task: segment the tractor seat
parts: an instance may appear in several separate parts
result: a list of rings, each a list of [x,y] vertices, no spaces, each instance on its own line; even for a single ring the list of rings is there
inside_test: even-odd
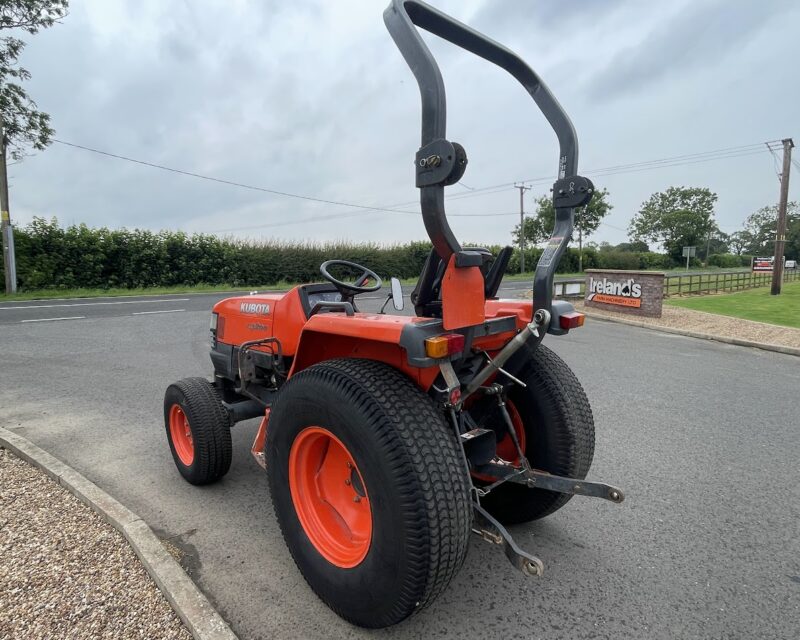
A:
[[[418,281],[410,296],[416,315],[420,317],[442,317],[441,284],[446,266],[435,249],[431,249],[422,268]],[[485,282],[484,294],[486,299],[495,298],[504,274],[513,251],[513,247],[505,246],[495,258],[488,249],[481,247],[467,247],[463,251],[477,253],[483,256],[483,261],[481,267]]]

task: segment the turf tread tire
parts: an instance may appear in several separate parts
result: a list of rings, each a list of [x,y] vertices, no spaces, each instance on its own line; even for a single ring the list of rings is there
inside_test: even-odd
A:
[[[311,587],[328,606],[349,622],[366,627],[385,627],[396,623],[428,605],[443,591],[462,566],[468,546],[472,517],[470,482],[460,452],[457,438],[432,400],[399,371],[384,363],[363,359],[337,359],[321,362],[293,376],[281,390],[272,407],[266,447],[269,481],[273,504],[285,540],[299,569]],[[329,390],[351,413],[360,415],[374,435],[380,461],[386,468],[404,520],[408,525],[401,549],[405,571],[403,582],[387,600],[391,603],[385,610],[366,613],[349,609],[350,601],[359,597],[355,592],[344,594],[329,590],[314,573],[325,560],[298,554],[292,536],[296,533],[292,518],[287,518],[286,503],[291,505],[288,482],[277,473],[279,451],[275,441],[291,421],[293,403],[297,402],[300,387]],[[368,492],[370,481],[365,477]]]
[[[531,350],[524,369],[517,374],[526,384],[527,388],[513,387],[510,397],[522,416],[526,431],[526,455],[534,468],[577,479],[584,479],[588,473],[594,456],[595,440],[594,420],[588,399],[578,379],[566,363],[550,349],[540,344],[535,350]],[[506,483],[493,491],[481,501],[490,513],[506,524],[518,524],[546,517],[561,508],[571,499],[571,495]]]

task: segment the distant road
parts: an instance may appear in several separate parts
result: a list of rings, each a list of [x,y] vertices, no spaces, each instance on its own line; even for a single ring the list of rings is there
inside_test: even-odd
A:
[[[193,311],[210,310],[217,301],[236,295],[247,295],[249,290],[236,292],[227,292],[141,296],[131,296],[14,301],[0,303],[0,325],[7,324],[80,321],[89,319],[143,315],[168,314],[177,314]],[[500,295],[510,297],[531,289],[532,284],[526,281],[504,283],[500,289]],[[384,300],[388,292],[388,287],[379,292],[358,296],[357,301]],[[413,290],[413,286],[405,286],[404,291],[406,296]]]

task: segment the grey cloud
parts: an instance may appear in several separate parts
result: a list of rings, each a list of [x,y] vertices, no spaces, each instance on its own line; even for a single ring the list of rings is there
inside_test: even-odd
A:
[[[732,2],[721,0],[716,2],[699,2],[687,4],[672,20],[661,22],[637,44],[620,51],[608,64],[605,70],[595,75],[588,89],[592,99],[618,99],[633,91],[642,91],[670,76],[701,71],[713,66],[741,48],[772,18],[787,7],[783,2]]]
[[[417,199],[411,162],[419,141],[419,96],[414,79],[385,31],[381,16],[385,2],[362,0],[345,3],[299,2],[207,3],[142,1],[132,17],[126,2],[78,2],[66,22],[31,39],[24,61],[34,74],[29,89],[42,108],[52,114],[59,138],[117,153],[232,180],[331,199],[383,206]],[[676,57],[682,66],[703,74],[689,92],[680,75],[669,72],[661,58],[638,49],[629,69],[607,63],[621,55],[622,43],[601,34],[648,32],[661,17],[683,12],[686,22],[703,15],[707,24],[728,10],[720,5],[583,2],[508,2],[472,0],[433,0],[436,6],[517,50],[540,73],[576,122],[586,166],[600,167],[763,140],[794,133],[798,89],[788,85],[786,101],[767,103],[756,98],[784,74],[771,61],[781,46],[789,58],[799,56],[797,40],[764,37],[765,17],[751,28],[741,23],[750,10],[738,9],[712,33],[716,44],[728,34],[736,43],[717,56],[710,42]],[[209,183],[55,145],[13,167],[12,215],[22,224],[33,215],[57,215],[65,222],[207,231],[252,226],[244,235],[305,239],[407,240],[425,237],[421,221],[413,215],[360,212]],[[475,187],[553,174],[556,160],[555,140],[527,95],[504,73],[444,43],[428,39],[442,66],[448,92],[450,136],[466,145],[471,160],[464,182]],[[752,164],[707,165],[606,178],[615,207],[609,222],[620,230],[647,195],[672,183],[707,184],[720,192],[720,213],[737,223],[752,209],[774,199],[774,174],[761,180],[757,158]],[[507,243],[516,216],[453,218],[454,229],[463,239]],[[512,212],[519,206],[516,190],[450,202],[450,212],[477,214]],[[626,101],[599,100],[588,79],[604,77],[625,87]],[[118,22],[100,23],[88,12],[115,5],[134,25],[118,37]],[[744,71],[755,85],[753,97],[740,98],[738,81]],[[621,241],[625,232],[604,226],[594,239]],[[636,79],[643,69],[660,76],[657,85]],[[640,120],[641,112],[661,123],[657,132]],[[668,26],[665,22],[647,37],[657,42]],[[285,223],[314,216],[320,221],[302,226]],[[466,192],[455,185],[448,194]],[[531,196],[547,193],[547,184]]]

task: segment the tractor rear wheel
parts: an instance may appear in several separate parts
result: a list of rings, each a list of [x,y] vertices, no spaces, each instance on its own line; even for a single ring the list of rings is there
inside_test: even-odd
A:
[[[508,396],[507,407],[521,446],[532,467],[554,474],[583,480],[588,472],[593,458],[595,442],[594,422],[590,405],[581,384],[565,362],[547,347],[540,345],[531,355],[522,371],[515,373],[527,386],[514,386]],[[482,505],[501,522],[508,524],[524,523],[550,515],[565,505],[573,496],[541,489],[531,489],[514,483],[505,483],[492,490],[489,495],[481,499]],[[497,454],[513,463],[518,458],[513,442],[505,432],[499,412],[491,398],[486,398],[471,412],[479,424],[492,427],[505,437],[498,436]]]
[[[394,625],[433,601],[460,569],[466,554],[471,526],[470,483],[456,437],[431,399],[399,371],[383,363],[360,359],[341,359],[322,362],[293,376],[282,388],[272,407],[266,445],[267,469],[272,502],[286,543],[303,577],[322,600],[339,615],[353,624],[374,628]]]
[[[181,380],[169,386],[165,394],[164,415],[167,437],[174,461],[181,475],[191,484],[202,485],[216,481],[227,473],[230,467],[232,454],[231,424],[227,413],[213,385],[204,378],[195,377]]]

